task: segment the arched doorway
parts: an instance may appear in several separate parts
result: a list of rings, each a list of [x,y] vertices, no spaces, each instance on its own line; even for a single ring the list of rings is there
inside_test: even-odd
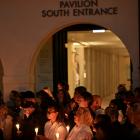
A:
[[[52,87],[55,92],[57,81],[64,81],[69,83],[71,96],[73,96],[73,91],[75,87],[79,85],[83,85],[87,87],[89,91],[103,96],[104,97],[108,96],[114,93],[116,88],[118,84],[122,83],[126,85],[128,89],[131,87],[131,74],[130,57],[128,52],[126,48],[119,38],[111,31],[99,26],[91,24],[80,24],[76,25],[73,25],[69,27],[63,29],[58,32],[51,37],[43,46],[38,58],[37,67],[37,73],[36,78],[43,81],[37,83],[38,87],[37,89],[41,88],[44,84]],[[106,29],[101,33],[93,33],[93,30],[98,30],[100,29]]]
[[[131,88],[131,66],[130,57],[128,52],[126,48],[120,39],[111,31],[106,29],[107,30],[98,30],[94,30],[94,33],[92,30],[88,31],[69,31],[68,34],[68,41],[66,45],[68,50],[68,82],[70,85],[70,93],[73,93],[73,89],[77,86],[81,85],[86,86],[88,90],[94,94],[96,94],[101,95],[104,99],[104,100],[113,98],[116,92],[117,86],[120,84],[124,84],[128,90]]]

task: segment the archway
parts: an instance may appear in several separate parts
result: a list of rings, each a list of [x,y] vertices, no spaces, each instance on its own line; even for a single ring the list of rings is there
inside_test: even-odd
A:
[[[88,31],[69,31],[68,34],[68,41],[66,45],[68,49],[68,73],[69,77],[68,78],[70,86],[70,93],[73,93],[73,89],[77,86],[83,85],[83,86],[87,87],[88,90],[94,94],[98,94],[102,96],[105,100],[109,100],[114,97],[117,87],[120,84],[124,84],[128,90],[131,89],[132,84],[131,79],[131,62],[130,58],[129,53],[124,45],[120,39],[111,31],[106,29],[106,30],[94,30],[94,33],[92,30]]]
[[[111,31],[99,26],[91,24],[77,24],[79,25],[74,25],[65,28],[61,30],[52,36],[44,45],[41,50],[37,61],[36,74],[36,80],[38,81],[36,85],[38,85],[37,90],[45,85],[51,86],[55,90],[57,82],[60,80],[62,80],[69,83],[70,87],[70,92],[73,97],[73,90],[76,86],[81,85],[85,85],[91,92],[105,96],[109,95],[115,92],[116,86],[120,83],[126,84],[127,88],[131,88],[131,80],[130,57],[128,52],[126,48],[119,38]],[[79,79],[83,74],[83,78],[80,79],[80,81],[73,82],[72,76],[77,76],[72,72],[75,70],[72,70],[74,67],[72,58],[74,53],[80,53],[80,65],[78,64],[80,74],[78,76]],[[105,29],[104,33],[97,34],[92,32],[93,30],[97,30],[100,29]],[[73,52],[70,54],[72,47],[78,52]],[[77,46],[74,46],[74,42],[78,44]],[[120,61],[124,59],[126,61]],[[102,69],[103,71],[98,72]],[[86,65],[83,64],[86,62]],[[93,60],[94,57],[94,64]]]

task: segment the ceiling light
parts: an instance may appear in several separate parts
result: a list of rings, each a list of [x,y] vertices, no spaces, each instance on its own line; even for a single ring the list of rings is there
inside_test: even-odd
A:
[[[104,33],[105,31],[105,29],[100,29],[96,30],[93,30],[93,33]]]
[[[74,47],[75,46],[79,46],[81,44],[77,42],[73,42]]]

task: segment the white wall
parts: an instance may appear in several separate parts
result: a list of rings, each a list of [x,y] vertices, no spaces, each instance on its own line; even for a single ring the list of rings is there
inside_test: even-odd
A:
[[[0,42],[0,57],[4,70],[3,82],[4,88],[4,98],[7,99],[9,92],[13,89],[24,90],[29,89],[33,89],[34,85],[33,70],[34,65],[40,49],[42,42],[46,41],[50,36],[59,30],[67,26],[78,23],[86,23],[97,24],[105,27],[111,30],[119,36],[125,45],[128,49],[130,53],[133,65],[133,80],[134,86],[138,86],[140,82],[139,69],[139,49],[138,26],[138,0],[132,1],[134,0],[109,0],[105,1],[99,0],[99,4],[101,7],[110,6],[117,6],[119,10],[117,15],[92,16],[84,16],[76,17],[72,16],[61,17],[43,18],[41,15],[41,10],[46,9],[55,9],[59,8],[59,0],[54,0],[50,1],[50,0],[43,1],[37,0],[38,1],[29,0],[31,1],[18,0],[14,0],[10,1],[6,0],[1,2],[0,7]]]

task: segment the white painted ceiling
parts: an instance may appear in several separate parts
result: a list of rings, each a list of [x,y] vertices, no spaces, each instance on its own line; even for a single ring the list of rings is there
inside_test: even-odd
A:
[[[77,43],[77,47],[79,43],[79,46],[88,47],[93,47],[95,49],[101,49],[105,51],[107,51],[111,53],[113,53],[124,56],[129,56],[128,50],[126,48],[122,42],[114,33],[109,30],[107,30],[103,33],[94,33],[91,31],[69,31],[68,34],[68,43]]]

